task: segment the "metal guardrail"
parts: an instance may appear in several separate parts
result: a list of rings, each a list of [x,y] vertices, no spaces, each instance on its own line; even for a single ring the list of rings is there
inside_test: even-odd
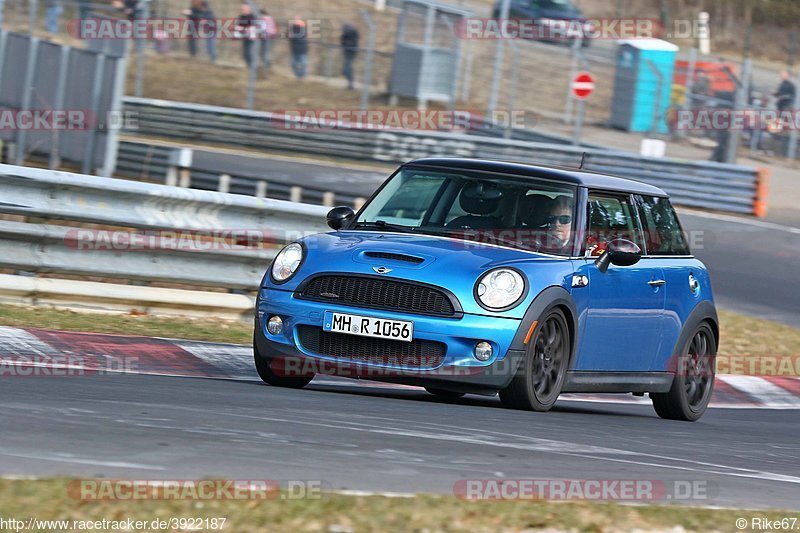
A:
[[[398,163],[421,157],[438,156],[471,157],[529,162],[539,164],[578,167],[583,159],[585,169],[622,176],[659,186],[672,196],[676,204],[739,213],[765,215],[766,172],[743,166],[706,162],[697,162],[645,157],[625,152],[496,138],[452,132],[385,130],[348,127],[342,124],[328,128],[285,122],[283,116],[270,113],[148,99],[126,98],[125,109],[136,113],[138,118],[138,135],[164,137],[191,143],[203,143],[271,151],[290,151],[341,158]]]
[[[300,202],[331,207],[335,205],[350,205],[356,207],[363,201],[363,197],[318,187],[300,187],[295,184],[255,175],[242,175],[231,172],[222,174],[220,172],[203,168],[193,163],[190,169],[188,186],[194,189],[206,190]],[[123,140],[119,145],[117,169],[115,175],[119,177],[168,184],[170,172],[176,172],[173,160],[179,148],[151,142],[139,142]]]
[[[0,165],[0,180],[3,192],[0,213],[27,216],[26,222],[0,220],[0,268],[46,273],[75,274],[116,279],[152,281],[253,290],[276,251],[276,247],[241,246],[237,247],[209,246],[215,250],[143,246],[115,241],[113,236],[107,242],[95,232],[91,240],[82,240],[79,231],[141,230],[138,236],[150,230],[173,231],[179,240],[183,234],[210,236],[205,242],[233,231],[250,232],[263,242],[280,244],[296,239],[305,232],[324,230],[326,208],[271,199],[265,199],[7,165]],[[76,222],[98,226],[77,228],[67,224]],[[40,220],[56,223],[34,223]]]

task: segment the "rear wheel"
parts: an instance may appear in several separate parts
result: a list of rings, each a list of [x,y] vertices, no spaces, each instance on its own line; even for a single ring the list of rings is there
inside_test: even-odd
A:
[[[666,393],[654,393],[650,394],[655,411],[661,418],[674,420],[691,421],[697,421],[704,413],[710,400],[713,389],[714,379],[714,367],[716,351],[716,341],[711,328],[707,323],[703,323],[697,329],[688,344],[682,352],[677,371],[670,391]]]
[[[571,341],[565,316],[559,309],[553,309],[538,324],[532,338],[528,343],[526,355],[509,386],[499,392],[500,399],[504,405],[511,408],[544,412],[550,410],[555,403],[562,389],[568,367],[571,350]]]
[[[253,346],[255,367],[259,376],[264,382],[274,386],[293,388],[301,388],[305,386],[314,378],[314,374],[299,376],[286,376],[276,372],[274,367],[278,366],[278,359],[267,359],[263,357],[259,351],[254,337]]]
[[[437,388],[425,387],[425,390],[431,394],[442,398],[455,399],[463,397],[466,394],[461,392],[456,392]]]

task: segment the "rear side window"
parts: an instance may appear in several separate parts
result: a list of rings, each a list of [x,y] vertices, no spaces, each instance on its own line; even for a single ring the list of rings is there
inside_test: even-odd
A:
[[[640,216],[645,232],[645,242],[648,255],[690,255],[690,251],[686,237],[681,227],[676,212],[667,198],[643,196],[639,198],[638,205]]]
[[[643,243],[636,219],[636,209],[629,195],[616,195],[597,192],[590,192],[588,197],[587,214],[587,231],[583,249],[583,253],[587,255],[600,255],[606,248],[607,243],[615,239],[624,239],[632,241],[641,247]]]

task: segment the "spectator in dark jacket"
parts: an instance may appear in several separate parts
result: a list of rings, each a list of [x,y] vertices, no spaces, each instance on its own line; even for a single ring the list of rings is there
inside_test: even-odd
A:
[[[206,48],[212,63],[216,61],[217,57],[216,44],[216,30],[217,28],[215,15],[207,1],[202,1],[202,17],[200,22],[201,36],[204,36],[206,40]]]
[[[241,3],[240,14],[236,24],[236,34],[238,38],[242,39],[243,47],[243,57],[247,66],[250,67],[254,59],[253,54],[254,44],[257,38],[258,28],[257,17],[253,14],[251,6],[246,3]]]
[[[192,57],[195,57],[197,53],[197,45],[196,41],[198,37],[198,31],[199,23],[202,17],[201,10],[202,0],[191,0],[189,9],[184,10],[183,14],[187,16],[189,22],[188,35],[188,46],[189,52]]]
[[[133,21],[141,17],[141,10],[139,4],[139,0],[123,0],[122,5],[122,10],[128,19],[128,20]]]
[[[342,28],[342,32],[340,42],[343,53],[343,61],[342,74],[347,80],[349,89],[354,89],[354,80],[353,63],[358,52],[359,42],[359,32],[351,23],[345,23]]]
[[[789,71],[780,72],[782,81],[773,95],[776,97],[778,110],[782,112],[790,109],[794,106],[796,94],[796,89],[795,84],[791,81],[791,77]]]
[[[308,40],[306,22],[296,16],[289,22],[289,32],[288,36],[291,54],[291,66],[297,78],[302,79],[306,73],[308,62]]]

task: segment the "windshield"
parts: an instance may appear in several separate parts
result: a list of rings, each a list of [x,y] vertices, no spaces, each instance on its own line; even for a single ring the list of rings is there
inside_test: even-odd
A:
[[[404,168],[393,176],[380,191],[364,208],[350,229],[373,229],[385,231],[403,231],[424,234],[444,235],[471,240],[560,255],[571,255],[574,232],[575,187],[550,181],[527,178],[497,177],[458,171],[443,172],[424,169]]]

